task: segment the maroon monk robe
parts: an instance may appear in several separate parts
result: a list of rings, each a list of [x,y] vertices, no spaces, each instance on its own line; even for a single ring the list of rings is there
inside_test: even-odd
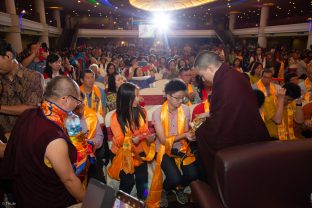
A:
[[[18,119],[14,127],[6,149],[3,161],[0,168],[0,179],[9,179],[13,180],[13,190],[15,207],[30,208],[54,208],[67,207],[77,202],[75,200],[67,190],[54,170],[48,167],[44,163],[44,154],[49,143],[58,138],[62,138],[68,143],[68,151],[71,163],[75,163],[77,153],[68,136],[59,126],[46,118],[40,108],[25,111]]]
[[[213,165],[215,153],[219,150],[227,147],[261,141],[269,140],[269,134],[263,121],[259,113],[255,95],[248,80],[240,73],[235,70],[229,68],[228,64],[222,64],[215,74],[213,81],[212,92],[210,106],[210,115],[206,120],[199,128],[196,132],[196,138],[201,159],[203,163],[208,179],[211,178],[213,171]]]

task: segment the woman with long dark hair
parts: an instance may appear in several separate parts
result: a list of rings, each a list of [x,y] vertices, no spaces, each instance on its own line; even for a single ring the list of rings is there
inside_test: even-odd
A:
[[[120,180],[120,184],[119,189],[127,193],[130,193],[134,185],[136,185],[137,191],[137,197],[142,200],[146,199],[148,191],[147,188],[148,179],[147,162],[153,160],[155,153],[155,143],[153,142],[155,138],[155,134],[151,134],[148,129],[147,116],[147,112],[139,106],[139,88],[135,85],[131,83],[124,83],[119,87],[117,94],[117,105],[116,112],[112,114],[111,121],[111,129],[113,133],[113,144],[111,149],[113,154],[115,155],[112,161],[112,165],[108,169],[108,173],[111,178],[118,180]]]
[[[107,67],[106,71],[107,75],[108,76],[112,74],[117,73],[117,70],[115,65],[111,62],[107,65]]]
[[[186,61],[183,59],[179,59],[177,65],[177,67],[178,71],[183,68],[188,68]]]
[[[106,86],[108,83],[108,79],[110,76],[115,74],[116,72],[117,74],[117,69],[115,65],[111,62],[109,63],[108,64],[106,70],[106,75],[104,79],[104,85]]]
[[[126,82],[126,78],[119,74],[115,73],[108,76],[108,87],[106,91],[106,99],[107,107],[108,111],[111,111],[116,109],[116,101],[118,88],[124,83]]]
[[[235,58],[233,64],[233,69],[237,70],[237,71],[242,73],[243,72],[242,68],[241,64],[242,66],[241,61],[239,58]]]
[[[47,83],[53,78],[62,75],[68,76],[68,73],[64,73],[61,69],[62,64],[62,60],[60,56],[56,54],[49,54],[46,61],[46,66],[43,75],[46,83]]]

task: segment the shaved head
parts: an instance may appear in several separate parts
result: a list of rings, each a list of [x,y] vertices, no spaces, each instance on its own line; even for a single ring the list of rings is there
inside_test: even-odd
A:
[[[79,91],[80,93],[79,87],[75,81],[68,77],[64,76],[58,76],[54,78],[47,84],[44,95],[44,98],[51,100],[55,100],[64,96],[73,95],[71,96],[79,97]]]
[[[199,69],[199,70],[203,69],[205,70],[210,66],[212,65],[218,68],[220,67],[222,63],[219,56],[215,53],[208,51],[204,51],[200,53],[199,53],[196,58],[195,60],[194,67]]]
[[[216,72],[220,67],[222,65],[222,61],[220,59],[219,55],[209,51],[204,51],[200,53],[199,53],[196,58],[195,61],[194,66],[197,72],[197,74],[205,80],[211,83],[213,83],[213,79]]]

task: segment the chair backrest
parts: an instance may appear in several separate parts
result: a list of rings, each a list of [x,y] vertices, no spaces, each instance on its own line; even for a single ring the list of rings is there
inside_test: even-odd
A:
[[[155,79],[157,80],[161,80],[163,76],[163,74],[159,73],[155,73]]]
[[[170,81],[167,79],[161,79],[159,80],[158,80],[154,82],[155,88],[159,88],[163,90],[164,90],[165,85]]]
[[[145,106],[146,105],[161,105],[163,102],[163,94],[164,94],[162,89],[160,88],[147,88],[140,90],[140,94],[144,99]]]
[[[162,89],[158,88],[145,88],[140,90],[140,95],[163,95],[164,93]]]
[[[93,83],[98,87],[104,90],[105,90],[105,86],[104,83],[98,82]]]
[[[310,197],[312,190],[312,140],[297,140],[295,141],[275,141],[263,143],[257,143],[239,146],[222,150],[217,153],[215,160],[215,178],[219,194],[224,207],[235,208],[247,208],[251,207],[256,208],[264,207],[269,208],[281,207],[285,208],[298,207],[311,207],[311,201]]]

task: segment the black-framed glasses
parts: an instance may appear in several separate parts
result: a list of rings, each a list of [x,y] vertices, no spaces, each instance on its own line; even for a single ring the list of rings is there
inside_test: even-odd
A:
[[[79,105],[80,105],[84,102],[74,96],[70,95],[67,96],[70,97],[75,100],[78,104]]]
[[[177,101],[177,102],[182,101],[183,101],[184,97],[176,97],[172,95],[169,95]]]

